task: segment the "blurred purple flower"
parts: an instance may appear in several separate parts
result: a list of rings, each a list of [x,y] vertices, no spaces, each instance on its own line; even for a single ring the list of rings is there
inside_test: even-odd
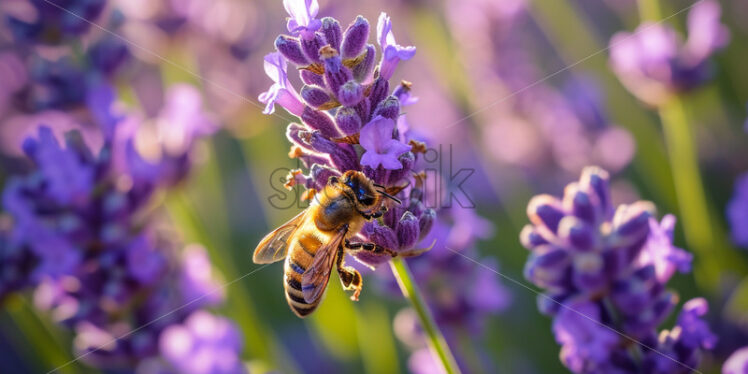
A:
[[[389,17],[386,13],[382,12],[379,17],[377,25],[377,39],[382,51],[382,59],[380,63],[380,75],[385,79],[389,79],[392,75],[396,67],[400,60],[409,60],[415,55],[416,49],[413,45],[404,47],[397,44],[392,29],[392,24]]]
[[[241,347],[241,340],[236,326],[227,319],[215,316],[205,311],[197,311],[190,315],[183,324],[169,326],[162,333],[159,340],[160,350],[165,358],[179,373],[192,374],[234,374],[247,372],[242,363],[238,358]]]
[[[283,0],[283,4],[286,11],[290,16],[287,25],[288,31],[293,35],[300,35],[306,39],[314,38],[314,33],[320,28],[322,24],[320,20],[315,19],[315,18],[319,10],[318,0]]]
[[[733,195],[727,206],[727,216],[730,226],[732,242],[742,247],[748,247],[748,174],[742,174],[735,183]]]
[[[297,116],[301,115],[304,107],[298,94],[289,81],[287,75],[287,61],[280,53],[274,52],[265,56],[264,64],[265,72],[275,83],[265,92],[259,96],[259,101],[267,105],[262,113],[266,114],[272,114],[275,110],[275,102],[279,104],[291,113]]]
[[[610,41],[611,65],[623,84],[642,101],[653,106],[659,106],[673,94],[695,88],[707,81],[710,75],[708,60],[711,55],[726,45],[729,40],[729,35],[725,26],[719,23],[720,5],[714,0],[705,0],[697,4],[690,10],[688,18],[688,39],[686,43],[682,43],[678,34],[667,25],[648,23],[641,24],[633,33],[621,32],[614,35]]]
[[[367,151],[362,156],[360,161],[361,165],[368,166],[375,169],[380,165],[386,169],[391,170],[395,170],[403,168],[402,164],[398,159],[400,155],[410,151],[410,146],[404,144],[397,140],[392,138],[395,123],[392,119],[384,118],[379,115],[361,129],[360,145]]]
[[[735,350],[725,362],[722,368],[722,374],[743,374],[748,373],[748,346]]]

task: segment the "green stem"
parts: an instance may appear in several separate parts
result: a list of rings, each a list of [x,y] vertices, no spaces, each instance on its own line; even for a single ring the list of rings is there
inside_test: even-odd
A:
[[[411,273],[406,263],[401,258],[394,258],[390,263],[392,271],[404,296],[408,299],[419,317],[419,322],[426,333],[428,337],[429,346],[436,355],[442,364],[446,373],[451,374],[461,373],[453,355],[448,346],[445,339],[436,325],[424,300],[414,281]]]
[[[682,99],[676,96],[663,105],[659,111],[669,155],[674,182],[686,240],[691,248],[700,255],[705,267],[707,279],[715,280],[718,276],[719,269],[714,252],[714,230],[707,203],[698,164],[697,152],[693,137],[693,130],[686,114]]]
[[[638,0],[638,6],[639,14],[641,21],[658,21],[662,18],[661,9],[658,0]]]

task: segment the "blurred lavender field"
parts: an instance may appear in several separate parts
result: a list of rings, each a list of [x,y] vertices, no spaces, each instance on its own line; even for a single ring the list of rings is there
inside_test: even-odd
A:
[[[748,374],[748,71],[748,2],[741,0],[388,0],[379,2],[315,0],[2,0],[0,14],[0,372],[15,373],[607,373],[703,373]],[[298,319],[285,300],[283,265],[253,264],[252,251],[266,234],[306,209],[317,192],[348,170],[355,170],[401,200],[350,239],[360,250],[347,253],[340,287],[334,270],[323,300],[310,317]],[[358,270],[364,286],[357,302],[349,300],[354,282]],[[413,259],[400,257],[431,248]]]

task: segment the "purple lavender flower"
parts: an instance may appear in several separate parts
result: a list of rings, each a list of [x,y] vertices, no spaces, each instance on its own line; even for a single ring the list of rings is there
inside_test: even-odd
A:
[[[301,35],[306,39],[314,38],[314,34],[322,25],[321,21],[316,19],[315,18],[319,10],[319,6],[317,0],[284,0],[283,4],[286,11],[290,16],[287,25],[288,31],[293,35]]]
[[[643,102],[653,106],[659,106],[673,94],[695,88],[707,81],[710,76],[709,57],[728,43],[729,37],[726,27],[719,23],[720,6],[715,0],[701,1],[691,9],[688,16],[688,40],[683,44],[678,34],[673,29],[666,25],[647,23],[641,25],[632,33],[621,32],[613,36],[610,43],[612,67],[624,85]]]
[[[727,217],[730,224],[732,241],[736,244],[743,247],[748,247],[748,174],[742,174],[735,183],[733,195],[727,206]]]
[[[388,80],[392,75],[396,67],[400,60],[410,60],[415,54],[416,48],[412,46],[408,46],[404,47],[397,44],[392,29],[392,24],[389,17],[386,13],[382,12],[379,17],[377,25],[377,40],[382,50],[382,60],[380,63],[380,75]]]
[[[274,106],[276,102],[282,106],[291,113],[300,117],[303,109],[303,105],[298,94],[289,81],[287,75],[287,61],[280,53],[276,52],[266,55],[264,65],[266,74],[275,82],[268,91],[262,93],[259,97],[260,102],[265,103],[266,107],[263,114],[272,114],[275,110]]]
[[[367,151],[361,157],[361,165],[370,167],[374,170],[381,165],[384,169],[393,170],[401,169],[403,167],[398,158],[403,154],[410,151],[410,146],[404,144],[397,140],[392,138],[393,131],[395,126],[394,120],[378,116],[361,129],[360,145]]]
[[[730,356],[725,362],[722,368],[722,374],[743,374],[748,372],[748,347],[743,347],[733,352]]]
[[[161,159],[147,165],[160,172],[145,178],[141,171],[144,158],[133,145],[133,137],[144,124],[133,117],[115,112],[113,91],[103,86],[93,91],[102,95],[89,101],[91,117],[100,122],[104,140],[100,150],[90,149],[77,131],[67,133],[62,146],[49,127],[40,127],[38,138],[28,138],[22,147],[35,166],[27,175],[11,177],[3,192],[3,205],[12,219],[12,227],[3,229],[0,252],[0,297],[24,287],[34,288],[35,306],[49,312],[53,319],[76,330],[76,346],[80,353],[88,353],[85,361],[102,368],[131,367],[158,354],[155,344],[161,331],[171,323],[178,323],[193,311],[219,303],[223,297],[204,250],[196,246],[188,246],[179,258],[173,243],[151,224],[152,220],[144,213],[150,204],[155,191],[183,180],[187,173],[188,155],[196,139],[213,131],[216,126],[201,108],[201,99],[193,87],[175,86],[170,90],[164,107],[154,122],[166,127],[159,131]],[[126,332],[147,324],[146,328],[120,339]],[[168,313],[169,318],[160,319],[158,325],[149,323]]]
[[[712,349],[716,339],[703,319],[707,308],[705,300],[695,299],[685,303],[674,330],[662,332],[658,341],[657,329],[677,304],[677,297],[665,288],[674,271],[690,271],[691,255],[672,245],[672,234],[675,218],[668,214],[660,224],[652,218],[654,208],[651,203],[640,201],[613,209],[610,198],[608,173],[596,167],[587,167],[582,173],[580,180],[567,186],[562,200],[546,195],[535,196],[528,205],[528,215],[532,224],[522,229],[521,242],[532,252],[525,266],[525,277],[546,291],[538,300],[541,311],[554,317],[554,332],[562,348],[561,358],[565,365],[575,373],[617,372],[624,373],[644,372],[663,373],[685,373],[698,365],[701,350]],[[665,353],[669,358],[634,344],[633,350],[622,349],[625,335]]]
[[[199,374],[231,374],[246,373],[246,369],[238,358],[241,347],[241,341],[240,336],[235,325],[227,319],[215,316],[205,311],[197,311],[188,317],[183,324],[170,326],[162,332],[159,342],[160,350],[167,361],[180,373]]]
[[[301,36],[281,35],[275,41],[277,52],[267,55],[265,62],[266,72],[275,83],[260,99],[267,105],[265,113],[271,113],[276,102],[298,117],[301,122],[288,125],[286,135],[293,145],[289,155],[302,161],[309,170],[307,176],[299,169],[289,175],[287,186],[302,185],[308,190],[305,196],[310,198],[327,184],[329,178],[350,170],[362,171],[368,177],[387,188],[399,190],[403,204],[385,213],[383,224],[376,221],[366,223],[358,237],[351,240],[370,242],[398,251],[414,248],[427,233],[434,216],[433,210],[423,206],[420,187],[414,188],[413,168],[424,147],[396,129],[396,122],[400,117],[401,98],[411,102],[408,94],[410,83],[404,82],[392,91],[388,75],[382,74],[384,68],[393,69],[400,58],[385,15],[382,21],[387,21],[385,33],[381,35],[384,48],[392,51],[375,67],[375,47],[367,43],[370,25],[364,17],[359,16],[343,32],[338,21],[328,17],[323,19],[321,28],[307,28]],[[294,88],[287,77],[287,61],[297,64],[303,86],[299,91]],[[357,259],[369,265],[376,265],[389,259],[361,253]],[[303,13],[312,19],[316,14],[316,2],[306,2]],[[303,10],[299,1],[296,7]]]

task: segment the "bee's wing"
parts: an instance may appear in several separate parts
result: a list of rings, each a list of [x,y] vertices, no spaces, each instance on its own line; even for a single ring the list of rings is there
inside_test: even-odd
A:
[[[326,287],[338,254],[338,250],[347,232],[347,227],[339,231],[326,243],[321,246],[317,251],[311,265],[302,275],[302,290],[305,301],[310,304],[317,302],[322,295]]]
[[[302,222],[308,210],[304,210],[296,216],[286,223],[265,236],[260,242],[254,252],[253,257],[253,262],[259,264],[263,264],[275,262],[285,258],[288,250],[288,241]]]

